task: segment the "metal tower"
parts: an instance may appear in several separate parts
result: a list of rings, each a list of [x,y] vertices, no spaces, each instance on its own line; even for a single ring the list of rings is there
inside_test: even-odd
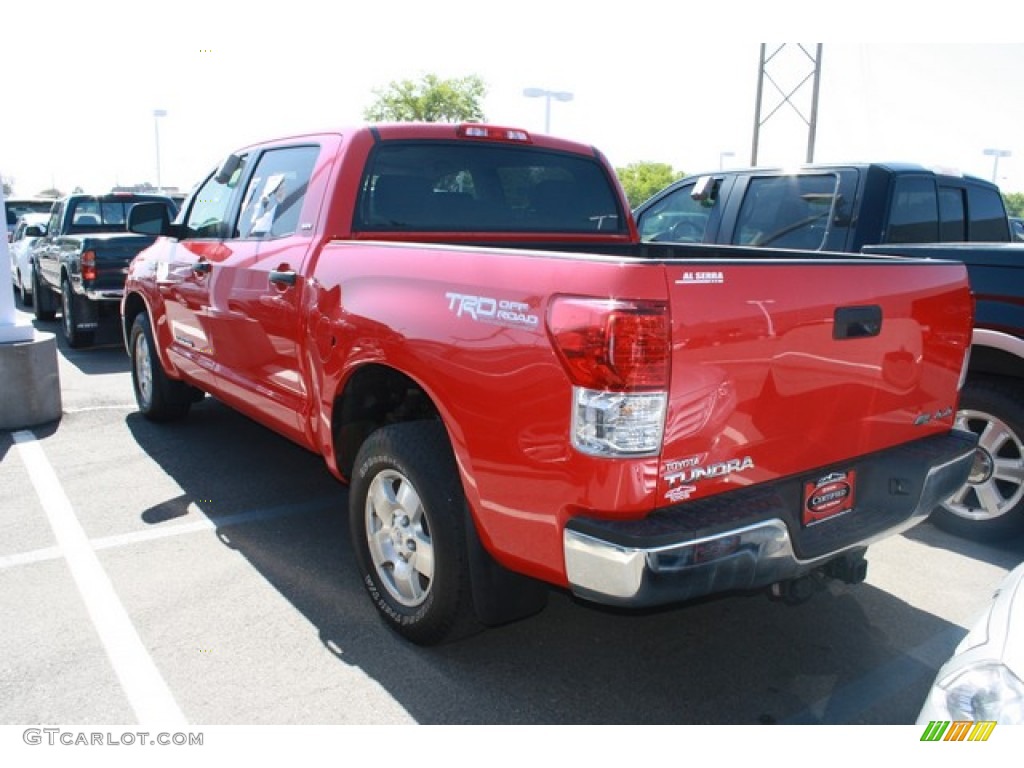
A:
[[[762,43],[760,47],[760,56],[751,160],[751,165],[757,165],[761,127],[784,106],[790,106],[808,127],[806,162],[813,162],[814,155],[822,50],[822,44],[816,44],[813,55],[805,44],[778,44],[769,53],[768,44]],[[788,71],[782,72],[777,70],[774,77],[768,70],[775,66],[782,67],[780,54],[790,45],[794,45],[799,49],[795,64],[792,56],[787,61]],[[796,96],[809,81],[812,89],[809,117],[795,100]],[[776,92],[769,95],[778,100],[766,110],[765,106],[766,98],[764,84],[766,79]],[[779,85],[783,76],[796,81],[796,85],[791,87]]]

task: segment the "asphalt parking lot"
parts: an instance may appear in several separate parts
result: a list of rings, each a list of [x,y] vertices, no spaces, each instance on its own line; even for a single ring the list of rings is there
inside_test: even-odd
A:
[[[135,413],[127,359],[114,326],[102,330],[96,348],[70,351],[58,338],[64,414],[57,424],[0,435],[0,623],[0,722],[7,724],[282,724],[913,724],[932,678],[1005,574],[1024,558],[1024,541],[989,547],[952,538],[926,523],[870,549],[868,581],[860,586],[834,585],[802,606],[787,607],[758,594],[705,600],[673,609],[633,613],[594,608],[555,590],[541,615],[429,650],[405,643],[381,623],[355,576],[344,519],[346,493],[317,458],[208,398],[181,424],[154,425]],[[36,326],[57,334],[56,322]]]

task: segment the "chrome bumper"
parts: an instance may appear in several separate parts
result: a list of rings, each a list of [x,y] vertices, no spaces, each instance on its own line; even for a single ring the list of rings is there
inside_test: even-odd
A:
[[[806,478],[793,478],[740,490],[656,512],[657,520],[617,522],[573,519],[563,532],[563,543],[567,574],[572,592],[583,598],[612,605],[645,606],[682,601],[710,594],[762,587],[803,575],[847,552],[905,530],[924,520],[937,505],[964,485],[972,465],[977,437],[970,433],[955,431],[875,454],[854,462],[859,477],[871,484],[860,485],[858,506],[840,517],[803,530],[799,521],[800,487]],[[724,509],[737,524],[723,526],[720,522]],[[759,510],[743,520],[742,509]]]

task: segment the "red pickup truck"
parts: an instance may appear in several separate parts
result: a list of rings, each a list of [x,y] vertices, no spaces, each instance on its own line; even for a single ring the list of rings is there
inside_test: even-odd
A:
[[[130,214],[131,230],[160,236],[130,266],[121,312],[139,410],[153,420],[180,418],[205,392],[325,458],[329,471],[348,484],[350,535],[365,586],[382,617],[406,638],[423,645],[527,615],[542,608],[551,584],[597,602],[625,606],[664,604],[727,591],[766,588],[781,598],[798,599],[826,577],[863,581],[866,545],[915,524],[966,481],[977,438],[952,427],[971,337],[972,305],[965,268],[960,263],[842,254],[830,257],[739,247],[642,243],[613,169],[600,152],[582,144],[490,125],[401,124],[293,137],[242,148],[199,184],[173,223],[162,206],[137,205]]]

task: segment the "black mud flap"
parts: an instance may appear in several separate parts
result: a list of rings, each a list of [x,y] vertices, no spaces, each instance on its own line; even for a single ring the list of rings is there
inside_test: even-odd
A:
[[[480,540],[471,515],[468,510],[464,516],[466,523],[466,542],[474,607],[478,620],[484,625],[495,626],[519,620],[540,612],[546,605],[550,587],[544,583],[509,570],[497,563],[486,550]]]

